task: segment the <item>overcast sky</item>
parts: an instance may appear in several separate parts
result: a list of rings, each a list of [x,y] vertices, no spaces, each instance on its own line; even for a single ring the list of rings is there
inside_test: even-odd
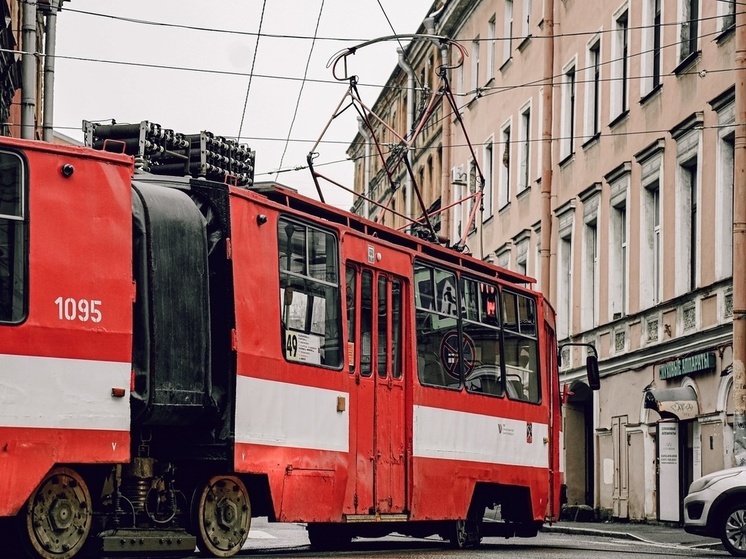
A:
[[[243,116],[242,140],[256,151],[257,180],[276,180],[316,197],[309,170],[291,170],[306,165],[306,156],[347,89],[347,83],[302,82],[308,62],[307,79],[334,82],[327,64],[333,54],[357,43],[329,38],[367,40],[385,35],[415,33],[433,1],[427,0],[266,0],[261,34],[286,36],[258,38],[263,0],[156,0],[70,0],[58,17],[55,114],[55,128],[62,133],[82,141],[81,120],[131,122],[149,120],[183,133],[196,133],[204,129],[225,137],[237,137]],[[345,150],[357,132],[356,114],[351,109],[333,122],[318,150],[319,171],[352,188],[352,164],[346,161]],[[396,65],[396,42],[387,42],[361,50],[350,60],[361,84],[384,84]],[[326,201],[348,209],[353,198],[337,187],[324,186]],[[371,106],[380,92],[379,87],[360,87],[365,102]],[[256,58],[245,115],[244,107],[255,50]],[[194,30],[142,22],[200,27],[207,30]],[[302,86],[302,94],[291,132],[291,125]],[[292,171],[273,174],[279,169]],[[159,66],[149,68],[134,64]]]

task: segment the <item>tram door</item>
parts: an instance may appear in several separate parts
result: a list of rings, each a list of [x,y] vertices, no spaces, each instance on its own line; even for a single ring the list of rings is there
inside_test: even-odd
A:
[[[389,514],[402,513],[405,507],[405,413],[403,367],[404,314],[403,307],[406,300],[405,284],[401,278],[378,271],[362,268],[353,273],[359,276],[358,320],[359,330],[356,345],[358,368],[356,373],[357,407],[357,468],[356,507],[358,514]],[[352,271],[351,267],[348,271],[348,286]]]

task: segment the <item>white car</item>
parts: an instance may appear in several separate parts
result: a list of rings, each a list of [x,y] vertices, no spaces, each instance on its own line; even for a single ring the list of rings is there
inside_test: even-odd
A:
[[[714,472],[700,478],[692,483],[687,496],[684,501],[684,528],[686,532],[700,535],[720,538],[724,546],[732,555],[746,557],[746,467],[736,467]]]

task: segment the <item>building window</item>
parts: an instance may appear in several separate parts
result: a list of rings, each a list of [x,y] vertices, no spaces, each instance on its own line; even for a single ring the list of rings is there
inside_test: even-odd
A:
[[[572,289],[572,238],[571,227],[565,236],[560,237],[558,272],[558,290],[557,299],[558,303],[557,316],[557,331],[558,339],[565,339],[571,334],[571,315],[572,305],[571,301]]]
[[[562,131],[560,142],[560,158],[563,160],[571,156],[574,152],[575,128],[575,120],[576,102],[575,98],[576,84],[576,74],[574,62],[564,73],[564,80],[562,86],[562,111],[561,115]]]
[[[476,214],[474,214],[475,198],[478,186],[477,163],[472,159],[469,163],[468,186],[468,192],[469,200],[467,206],[467,214],[466,219],[472,221],[469,224],[469,234],[475,232],[476,226]]]
[[[487,75],[488,81],[494,79],[495,75],[496,42],[496,19],[494,14],[488,23],[487,61]]]
[[[610,187],[608,253],[608,294],[609,302],[608,311],[611,319],[615,320],[627,314],[628,288],[628,214],[627,210],[631,163],[624,162],[605,177]]]
[[[507,62],[511,57],[512,55],[513,27],[513,0],[505,0],[504,13],[503,53],[503,63]]]
[[[643,213],[644,225],[641,256],[643,260],[640,285],[642,308],[656,305],[660,302],[661,284],[661,222],[660,183],[657,177],[643,187]]]
[[[484,214],[484,219],[489,219],[493,214],[493,159],[493,140],[491,137],[484,145],[484,155],[483,159],[484,163],[484,167],[483,171],[485,179],[483,194]]]
[[[610,257],[609,276],[610,308],[612,319],[617,319],[626,315],[627,285],[627,215],[626,201],[612,208],[611,213]]]
[[[691,55],[697,52],[699,21],[699,0],[681,0],[680,49],[679,60],[683,61]]]
[[[628,10],[625,8],[622,13],[615,18],[614,25],[612,63],[612,111],[611,116],[612,120],[625,113],[628,109],[629,63],[629,37]]]
[[[736,0],[718,0],[718,13],[721,17],[721,23],[720,30],[723,32],[727,31],[735,27]]]
[[[27,260],[26,231],[26,205],[24,195],[24,169],[22,160],[16,154],[0,153],[0,322],[20,323],[26,315],[26,264]]]
[[[516,242],[516,264],[515,271],[521,274],[526,275],[528,274],[528,264],[527,260],[529,243],[528,238],[525,238],[520,241]]]
[[[519,191],[523,190],[529,187],[531,182],[530,172],[531,138],[531,109],[529,105],[521,112],[520,147],[520,170]]]
[[[601,76],[600,72],[601,64],[601,44],[600,39],[596,38],[588,47],[587,58],[587,71],[588,75],[586,83],[586,137],[592,138],[600,134],[600,94]]]
[[[733,256],[732,252],[733,230],[733,198],[734,176],[734,134],[731,130],[720,139],[718,159],[718,182],[717,205],[715,223],[719,225],[716,235],[719,254],[716,260],[717,279],[729,278],[733,272]]]
[[[472,43],[472,77],[471,81],[472,87],[475,93],[478,93],[479,84],[480,56],[480,40],[478,36]]]
[[[662,0],[646,0],[643,16],[643,66],[642,94],[643,96],[653,91],[660,86],[661,82],[662,15],[661,8]]]
[[[586,222],[585,225],[583,265],[583,287],[582,291],[583,295],[582,308],[582,328],[585,330],[591,329],[597,325],[598,293],[597,277],[598,261],[598,247],[597,220],[595,214],[591,220]]]
[[[522,36],[527,38],[531,36],[531,20],[532,0],[523,0],[523,7],[522,30]]]
[[[679,191],[680,197],[680,242],[679,251],[681,266],[681,286],[684,292],[690,292],[696,288],[697,282],[697,249],[698,237],[697,216],[698,208],[697,204],[698,192],[698,162],[696,157],[681,164],[679,173],[680,179]]]
[[[510,194],[511,144],[511,128],[509,124],[502,128],[501,133],[501,149],[500,172],[500,180],[498,198],[498,207],[502,208],[508,204],[510,200]]]
[[[466,187],[466,175],[463,170],[463,166],[459,166],[452,169],[452,194],[453,198],[452,202],[454,205],[452,209],[453,213],[453,221],[452,219],[453,228],[451,236],[454,242],[458,242],[462,237],[463,233],[462,229],[463,215],[464,211],[462,201]]]

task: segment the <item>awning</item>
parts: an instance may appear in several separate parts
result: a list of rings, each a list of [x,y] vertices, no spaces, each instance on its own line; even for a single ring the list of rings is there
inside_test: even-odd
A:
[[[681,387],[661,389],[646,389],[645,394],[644,407],[648,409],[652,409],[658,412],[661,418],[673,418],[681,421],[695,418],[699,413],[699,407],[695,391],[690,385],[685,387]]]

